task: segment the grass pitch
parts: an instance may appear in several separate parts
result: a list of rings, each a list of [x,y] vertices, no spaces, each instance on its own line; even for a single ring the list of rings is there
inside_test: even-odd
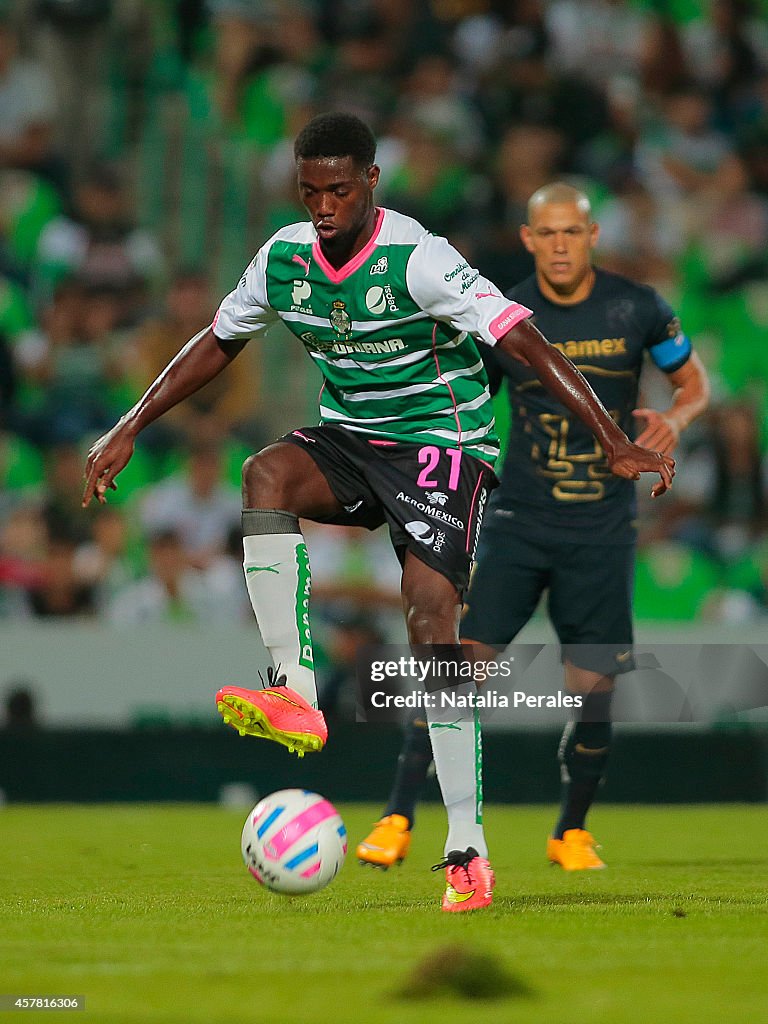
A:
[[[85,995],[85,1013],[29,1012],[7,1019],[92,1021],[96,1024],[235,1024],[311,1021],[332,1024],[447,1024],[475,1020],[484,1024],[558,1024],[579,1020],[595,1024],[703,1024],[768,1019],[765,954],[768,937],[766,811],[756,806],[682,807],[597,807],[591,820],[610,868],[603,872],[569,875],[547,866],[542,850],[554,814],[551,808],[489,807],[485,817],[498,886],[491,910],[450,916],[438,910],[443,875],[428,872],[442,850],[444,811],[434,805],[422,809],[410,858],[401,868],[382,873],[360,867],[352,854],[380,809],[358,805],[340,808],[350,832],[351,854],[339,878],[327,890],[309,897],[281,897],[262,890],[245,871],[238,852],[243,813],[207,806],[9,807],[0,812],[0,994]],[[493,1000],[429,992],[430,972],[450,946],[474,951],[491,970],[509,977],[518,990]],[[422,990],[405,999],[401,990],[409,977]]]

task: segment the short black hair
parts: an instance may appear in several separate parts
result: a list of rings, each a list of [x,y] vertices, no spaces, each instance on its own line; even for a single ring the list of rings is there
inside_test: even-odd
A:
[[[357,116],[346,113],[326,113],[317,116],[307,123],[297,136],[294,146],[294,155],[296,160],[332,157],[351,157],[360,165],[367,168],[374,164],[376,153],[376,141],[370,128]]]

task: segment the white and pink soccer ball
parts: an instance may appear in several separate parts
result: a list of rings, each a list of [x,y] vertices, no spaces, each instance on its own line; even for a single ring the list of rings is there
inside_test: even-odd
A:
[[[241,848],[244,861],[251,875],[261,884],[273,891],[288,894],[310,893],[320,890],[330,883],[342,866],[347,852],[347,835],[344,823],[333,805],[319,794],[299,789],[286,789],[271,794],[260,801],[249,814],[242,831]]]

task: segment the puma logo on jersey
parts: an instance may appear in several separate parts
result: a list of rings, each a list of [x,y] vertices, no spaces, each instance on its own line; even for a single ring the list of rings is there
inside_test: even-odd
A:
[[[310,268],[310,263],[302,258],[299,254],[293,254],[292,261],[299,264],[303,266],[305,270],[305,276],[308,275]]]

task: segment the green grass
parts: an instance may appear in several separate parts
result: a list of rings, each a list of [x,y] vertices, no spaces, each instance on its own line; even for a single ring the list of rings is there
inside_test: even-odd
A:
[[[0,993],[85,994],[87,1011],[67,1018],[99,1024],[232,1024],[312,1021],[369,1024],[424,1024],[475,1021],[485,1024],[648,1024],[702,1024],[767,1019],[765,952],[768,945],[766,810],[752,806],[678,807],[599,807],[592,816],[609,870],[572,876],[546,866],[543,848],[552,808],[489,807],[485,817],[498,884],[493,908],[473,914],[444,915],[438,909],[442,877],[428,872],[443,847],[443,811],[433,806],[423,809],[409,861],[386,874],[359,867],[352,856],[331,887],[308,898],[285,898],[261,890],[240,862],[239,833],[245,814],[207,806],[9,807],[0,812]],[[455,944],[495,958],[499,966],[527,986],[531,994],[480,1001],[448,996],[411,1001],[393,995],[428,955]],[[341,808],[353,842],[364,835],[377,810],[359,805]],[[53,1021],[65,1014],[28,1012],[14,1019]]]

